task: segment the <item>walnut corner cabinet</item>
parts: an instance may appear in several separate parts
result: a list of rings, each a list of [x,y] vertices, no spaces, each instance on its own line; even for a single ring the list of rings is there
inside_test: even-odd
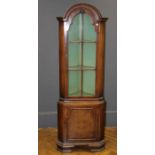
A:
[[[105,101],[103,96],[104,80],[105,38],[105,23],[108,18],[103,18],[101,14],[94,6],[87,4],[77,4],[69,8],[64,17],[57,17],[59,24],[59,75],[60,97],[58,103],[58,132],[57,149],[63,152],[69,152],[80,147],[81,148],[88,149],[91,151],[101,151],[104,147],[104,132],[105,110]]]

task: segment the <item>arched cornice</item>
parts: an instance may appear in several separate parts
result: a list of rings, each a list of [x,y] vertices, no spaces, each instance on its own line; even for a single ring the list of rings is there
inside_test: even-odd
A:
[[[64,17],[58,17],[57,19],[60,21],[68,22],[70,24],[72,20],[75,16],[81,12],[87,13],[89,16],[90,14],[90,16],[92,20],[92,24],[94,24],[100,21],[106,21],[107,19],[108,18],[103,18],[101,14],[96,7],[93,6],[89,4],[83,3],[78,3],[80,4],[76,4],[69,8]]]

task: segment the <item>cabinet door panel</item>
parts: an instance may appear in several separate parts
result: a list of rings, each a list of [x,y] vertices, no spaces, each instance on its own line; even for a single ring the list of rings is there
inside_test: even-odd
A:
[[[71,140],[79,140],[83,139],[94,140],[95,138],[95,120],[94,110],[95,111],[93,108],[73,108],[75,109],[70,109],[70,115],[67,123],[68,127],[68,139]]]

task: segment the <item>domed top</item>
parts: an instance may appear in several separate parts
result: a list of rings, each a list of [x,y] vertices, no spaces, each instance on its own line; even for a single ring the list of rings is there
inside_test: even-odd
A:
[[[96,7],[93,6],[89,4],[83,3],[78,3],[80,4],[76,4],[69,8],[64,17],[65,18],[61,17],[56,18],[61,21],[67,21],[71,22],[71,21],[74,17],[75,16],[79,13],[81,12],[86,13],[92,17],[93,23],[96,23],[98,21],[106,21],[107,19],[108,18],[103,18],[101,14]]]

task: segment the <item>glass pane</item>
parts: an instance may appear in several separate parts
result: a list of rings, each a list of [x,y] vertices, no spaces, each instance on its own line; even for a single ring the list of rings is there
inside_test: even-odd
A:
[[[81,35],[82,25],[82,14],[77,14],[79,15],[75,16],[69,29],[69,41],[81,41],[81,37],[82,33]]]
[[[84,19],[83,23],[84,21],[83,26],[83,31],[84,41],[96,41],[96,33],[94,29],[94,25],[93,27],[92,22],[90,16],[89,16],[85,14],[84,15]]]
[[[84,43],[83,46],[83,65],[89,67],[94,67],[95,69],[96,63],[96,44],[94,43]]]
[[[79,43],[72,43],[74,44],[69,44],[68,47],[68,66],[71,67],[77,67],[81,65],[81,44]]]
[[[83,96],[94,96],[95,94],[95,80],[96,74],[95,76],[95,71],[83,71]]]
[[[81,71],[71,71],[67,72],[69,73],[69,78],[68,82],[69,86],[69,96],[80,96],[80,94],[81,88],[80,90],[81,84]]]

